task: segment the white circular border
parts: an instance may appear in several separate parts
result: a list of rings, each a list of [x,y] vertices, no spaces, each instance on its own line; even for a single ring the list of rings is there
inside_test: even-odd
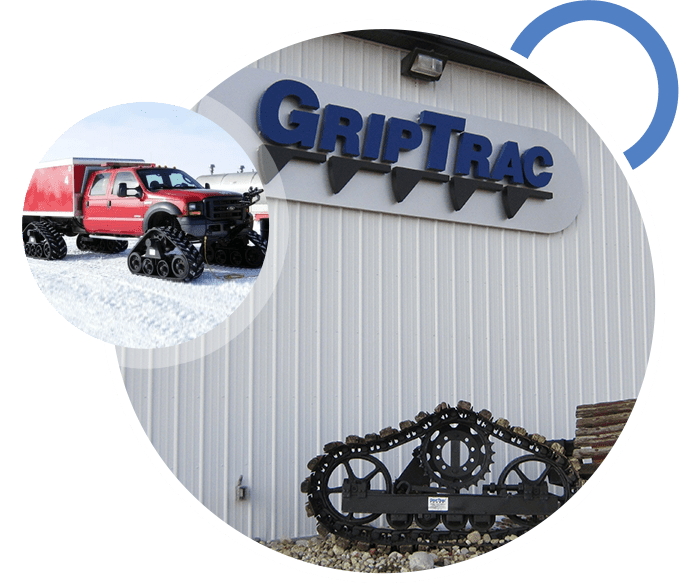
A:
[[[230,527],[221,520],[215,523],[209,521],[210,513],[201,516],[215,527],[248,549],[273,561],[298,571],[321,577],[351,582],[412,582],[442,578],[478,568],[514,552],[542,535],[562,520],[589,495],[613,465],[629,440],[640,418],[653,385],[660,357],[665,317],[665,288],[659,239],[651,211],[638,179],[623,151],[610,133],[588,106],[560,81],[536,64],[508,48],[478,35],[442,25],[408,20],[391,20],[372,19],[341,22],[314,27],[273,41],[235,61],[215,75],[197,89],[197,94],[206,95],[228,77],[256,60],[295,44],[323,36],[351,31],[387,28],[425,32],[458,39],[489,50],[517,64],[544,81],[572,105],[587,121],[608,147],[624,174],[639,206],[652,255],[655,280],[655,318],[651,348],[645,377],[634,408],[622,433],[609,454],[594,475],[562,508],[525,534],[513,541],[483,555],[449,566],[418,572],[377,574],[350,572],[314,565],[268,549]]]
[[[407,20],[370,19],[341,22],[314,27],[273,41],[243,56],[217,73],[195,91],[169,84],[146,82],[124,84],[97,90],[76,100],[56,113],[36,132],[19,157],[10,178],[3,207],[3,241],[8,267],[15,285],[27,306],[44,327],[59,340],[82,355],[108,364],[116,393],[133,433],[152,464],[179,497],[212,527],[252,552],[294,570],[325,578],[350,582],[413,582],[443,578],[483,566],[512,553],[539,537],[561,521],[591,493],[613,465],[634,432],[650,394],[659,363],[665,320],[665,283],[659,239],[650,208],[637,177],[619,145],[592,111],[570,90],[544,69],[504,46],[477,35],[443,25]],[[647,369],[635,406],[621,435],[597,472],[562,508],[521,537],[493,551],[450,566],[418,572],[377,574],[351,572],[318,566],[289,557],[265,547],[231,527],[209,510],[189,492],[167,466],[155,449],[137,417],[125,388],[113,345],[94,340],[65,321],[46,301],[37,287],[25,260],[16,225],[22,209],[23,196],[36,164],[56,138],[76,122],[99,110],[124,103],[151,101],[191,108],[227,77],[260,58],[290,46],[313,38],[355,30],[368,30],[382,28],[410,30],[452,37],[492,51],[524,68],[547,83],[574,107],[599,135],[613,155],[629,184],[641,213],[652,256],[655,281],[655,319]]]

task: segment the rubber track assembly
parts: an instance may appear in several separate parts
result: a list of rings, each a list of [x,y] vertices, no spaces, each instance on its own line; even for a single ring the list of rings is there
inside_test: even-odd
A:
[[[581,487],[577,461],[569,457],[572,443],[566,440],[549,441],[537,434],[531,434],[501,418],[496,421],[487,409],[476,412],[468,402],[460,401],[456,408],[442,402],[432,414],[420,412],[414,420],[401,422],[398,430],[390,427],[364,437],[348,436],[345,441],[326,444],[324,454],[314,457],[307,465],[311,473],[302,483],[300,490],[308,496],[307,515],[316,518],[320,535],[334,534],[365,549],[372,547],[397,548],[404,552],[423,547],[453,545],[474,530],[497,537],[525,532],[563,505]],[[497,441],[517,448],[519,456],[510,462],[499,475],[496,483],[481,483],[493,463],[493,446]],[[419,440],[410,462],[397,478],[392,478],[380,455]]]
[[[129,268],[132,273],[145,276],[177,281],[189,282],[201,276],[204,269],[203,259],[198,251],[192,244],[186,234],[180,230],[168,227],[149,229],[130,252],[127,262]]]
[[[242,231],[234,237],[208,238],[207,242],[201,247],[201,252],[207,263],[215,265],[248,268],[260,268],[265,258],[267,248],[267,244],[256,231],[248,229]]]
[[[64,258],[67,253],[67,248],[66,243],[62,235],[51,225],[49,221],[35,221],[27,225],[23,232],[24,247],[26,256],[39,259],[52,260],[59,260]]]

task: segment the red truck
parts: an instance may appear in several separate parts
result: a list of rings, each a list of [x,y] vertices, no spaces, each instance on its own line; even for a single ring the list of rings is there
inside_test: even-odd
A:
[[[22,228],[26,256],[56,261],[65,257],[67,249],[64,236],[75,237],[79,250],[103,253],[121,253],[127,249],[129,238],[140,238],[128,254],[128,267],[133,274],[189,282],[203,274],[204,262],[241,267],[257,268],[261,266],[265,257],[267,241],[252,229],[254,219],[248,209],[258,201],[261,190],[255,189],[242,193],[210,189],[209,184],[203,186],[183,171],[132,159],[74,158],[43,164],[35,171],[28,189],[24,205]]]

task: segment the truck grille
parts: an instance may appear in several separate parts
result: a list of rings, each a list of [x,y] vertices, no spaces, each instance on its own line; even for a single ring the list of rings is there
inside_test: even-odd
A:
[[[213,197],[204,200],[205,210],[205,215],[208,220],[218,221],[241,220],[244,214],[244,209],[241,198],[238,195],[233,197]]]

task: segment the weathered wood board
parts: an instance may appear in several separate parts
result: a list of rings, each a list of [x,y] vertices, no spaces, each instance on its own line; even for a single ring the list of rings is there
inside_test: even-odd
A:
[[[636,401],[635,399],[620,400],[620,401],[581,405],[576,408],[576,431],[573,456],[582,464],[579,471],[581,478],[588,480],[608,454],[620,435]]]

